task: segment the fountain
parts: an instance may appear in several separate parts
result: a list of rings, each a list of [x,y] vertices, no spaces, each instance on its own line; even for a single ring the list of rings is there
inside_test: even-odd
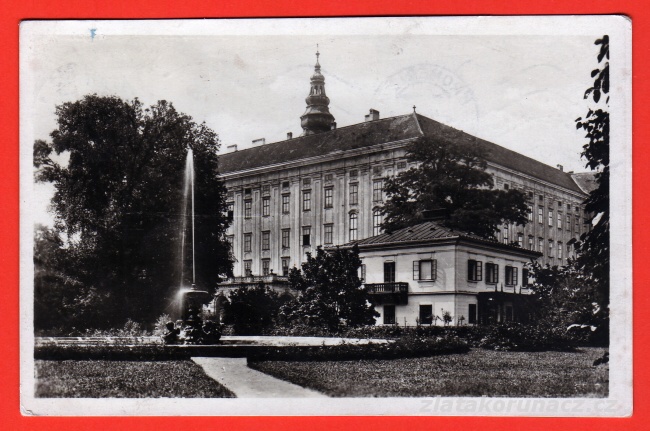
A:
[[[192,148],[188,148],[185,169],[183,193],[183,201],[181,229],[180,277],[179,298],[181,314],[181,318],[185,327],[195,327],[200,325],[200,316],[203,305],[209,301],[210,297],[209,293],[196,287],[195,235],[194,192],[194,161]],[[185,272],[186,260],[189,256],[185,256],[188,241],[191,241],[191,284],[188,288]],[[188,204],[190,205],[189,212],[190,226],[188,226]],[[187,239],[189,227],[191,234],[190,238]]]

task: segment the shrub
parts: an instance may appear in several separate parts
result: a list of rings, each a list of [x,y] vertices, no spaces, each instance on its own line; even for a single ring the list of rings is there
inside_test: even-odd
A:
[[[470,350],[467,343],[456,337],[441,337],[435,338],[413,337],[405,337],[388,343],[372,343],[363,345],[343,343],[339,345],[323,347],[306,347],[294,346],[278,348],[272,347],[255,351],[248,356],[248,360],[253,362],[258,361],[336,361],[370,359],[389,359],[421,357],[455,353],[466,353]]]
[[[560,350],[571,350],[577,345],[577,340],[570,335],[566,330],[549,325],[535,324],[537,325],[526,325],[519,323],[510,322],[487,326],[485,335],[480,341],[479,346],[483,348],[498,350],[527,351]]]
[[[254,287],[249,287],[243,286],[235,290],[230,294],[229,303],[226,304],[225,313],[225,317],[226,323],[232,325],[234,333],[240,335],[257,335],[262,334],[265,329],[271,327],[274,323],[278,313],[281,303],[278,293],[261,283]]]

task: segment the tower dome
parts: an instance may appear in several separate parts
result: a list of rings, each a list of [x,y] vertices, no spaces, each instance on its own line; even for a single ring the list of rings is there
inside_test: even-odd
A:
[[[335,120],[328,107],[330,101],[325,92],[325,79],[321,72],[321,67],[319,63],[319,57],[320,53],[317,50],[316,55],[317,58],[314,73],[310,78],[311,87],[310,92],[305,100],[307,105],[306,110],[301,117],[301,126],[303,130],[302,136],[306,136],[331,130],[333,124]]]

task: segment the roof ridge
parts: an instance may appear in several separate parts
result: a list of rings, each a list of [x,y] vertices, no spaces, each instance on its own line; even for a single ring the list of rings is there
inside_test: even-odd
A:
[[[399,118],[412,116],[414,114],[412,113],[389,117],[381,118],[377,120],[369,121],[365,121],[358,123],[351,124],[313,135],[299,136],[294,138],[271,142],[263,145],[266,146],[281,143],[289,141],[298,141],[304,138],[308,138],[317,135],[322,135],[344,129],[357,126],[368,123],[373,123],[382,122]],[[255,149],[261,146],[254,146],[227,153],[224,153],[219,156],[226,156],[232,154]],[[416,123],[420,132],[424,135],[418,121],[416,118]]]

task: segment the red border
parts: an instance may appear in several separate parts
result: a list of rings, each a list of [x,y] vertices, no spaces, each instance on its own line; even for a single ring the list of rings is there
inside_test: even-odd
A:
[[[3,363],[0,390],[2,428],[10,430],[39,429],[58,430],[97,429],[107,430],[128,429],[174,430],[185,429],[256,429],[275,430],[310,429],[316,430],[361,429],[375,430],[460,429],[514,429],[539,430],[551,428],[578,430],[645,429],[650,421],[650,414],[646,406],[650,384],[647,362],[650,340],[650,323],[643,315],[650,307],[650,296],[642,289],[649,279],[650,269],[641,259],[648,248],[644,240],[648,237],[649,225],[638,218],[634,218],[634,279],[636,290],[634,297],[634,413],[632,417],[620,419],[397,417],[352,417],[178,418],[157,417],[147,418],[53,418],[21,417],[19,408],[18,291],[19,282],[18,141],[18,82],[18,26],[22,19],[94,19],[238,17],[416,15],[486,15],[544,14],[626,14],[633,20],[633,127],[634,139],[633,182],[634,190],[633,214],[647,214],[650,206],[641,191],[648,182],[643,170],[650,162],[650,153],[644,143],[648,143],[648,109],[644,109],[650,81],[648,74],[650,37],[648,8],[640,2],[632,0],[582,1],[561,2],[556,0],[538,0],[534,3],[505,0],[467,0],[463,2],[439,2],[380,0],[311,2],[290,0],[267,2],[251,0],[228,1],[120,0],[105,1],[91,0],[33,0],[4,2],[0,16],[0,46],[2,50],[0,89],[2,111],[0,133],[2,147],[0,192],[2,213],[0,259],[0,284],[3,288],[3,297],[0,303],[0,321],[3,329]]]

